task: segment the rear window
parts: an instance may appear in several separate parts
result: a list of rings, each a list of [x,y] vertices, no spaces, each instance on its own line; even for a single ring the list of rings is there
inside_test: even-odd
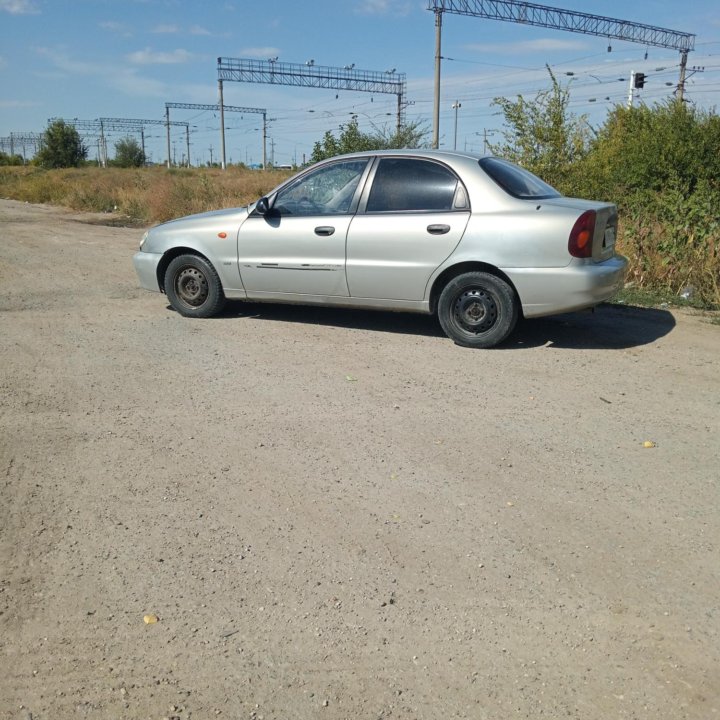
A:
[[[479,160],[480,166],[501,188],[514,197],[521,199],[546,199],[562,196],[558,191],[527,170],[507,161],[492,157],[487,157]]]

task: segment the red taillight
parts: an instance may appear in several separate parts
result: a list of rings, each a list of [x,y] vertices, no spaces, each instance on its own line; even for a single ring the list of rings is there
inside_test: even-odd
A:
[[[592,210],[588,210],[581,215],[575,223],[570,234],[568,244],[568,251],[573,257],[582,258],[587,258],[592,256],[592,244],[596,221],[596,212]]]

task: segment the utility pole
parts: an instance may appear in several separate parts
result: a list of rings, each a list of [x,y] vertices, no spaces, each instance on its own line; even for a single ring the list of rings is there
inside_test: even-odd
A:
[[[222,170],[226,170],[226,158],[225,135],[224,109],[223,88],[223,79],[218,79],[219,101],[218,103],[220,111],[221,141],[221,166]]]
[[[167,145],[167,168],[170,169],[171,165],[171,149],[170,126],[170,120],[169,109],[170,108],[166,107],[166,123]]]
[[[488,149],[488,132],[486,128],[483,131],[483,150],[485,155],[487,155]]]
[[[102,152],[101,156],[102,158],[102,167],[107,167],[107,149],[106,142],[104,134],[104,126],[102,120],[100,123],[100,137]]]
[[[454,142],[453,149],[456,150],[457,148],[457,137],[458,115],[458,110],[461,106],[460,102],[456,100],[451,107],[455,110],[454,131]]]
[[[705,66],[700,67],[694,66],[688,72],[686,62],[686,54],[683,58],[685,62],[681,62],[681,66],[680,73],[681,71],[680,80],[676,92],[680,102],[684,102],[684,90],[687,79],[693,75],[699,72],[701,73],[705,71]]]
[[[212,144],[209,148],[210,158],[210,165],[212,168],[213,162],[213,149]]]
[[[686,73],[688,54],[688,50],[681,51],[680,71],[679,80],[677,88],[677,98],[682,103],[684,99],[684,94],[686,78]]]
[[[262,131],[263,139],[263,155],[262,157],[263,169],[266,169],[267,165],[267,116],[266,112],[262,112],[263,123],[263,127]]]
[[[434,11],[435,17],[435,65],[434,88],[434,104],[432,149],[439,149],[439,126],[440,104],[441,53],[442,15],[442,7],[436,7]]]

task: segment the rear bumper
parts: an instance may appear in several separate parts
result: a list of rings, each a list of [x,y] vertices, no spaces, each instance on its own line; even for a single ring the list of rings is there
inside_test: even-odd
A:
[[[618,255],[601,263],[572,263],[564,268],[537,268],[503,269],[514,284],[520,299],[525,317],[536,317],[574,311],[592,307],[608,299],[618,292],[623,286],[628,261],[622,256]]]
[[[162,256],[162,254],[144,252],[140,251],[133,256],[133,263],[141,285],[144,289],[157,292],[162,291],[158,284],[157,273],[157,268]]]

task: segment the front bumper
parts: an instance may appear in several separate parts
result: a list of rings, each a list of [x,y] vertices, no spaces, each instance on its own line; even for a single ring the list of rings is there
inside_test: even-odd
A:
[[[504,270],[515,286],[522,304],[523,313],[526,318],[543,316],[573,311],[593,307],[615,295],[623,286],[628,261],[623,256],[617,255],[601,263],[584,262],[577,264],[572,263],[564,268],[548,268],[508,269]]]
[[[157,268],[162,258],[162,254],[139,251],[133,255],[133,263],[141,285],[144,289],[157,292],[161,291],[158,281],[157,274]]]

